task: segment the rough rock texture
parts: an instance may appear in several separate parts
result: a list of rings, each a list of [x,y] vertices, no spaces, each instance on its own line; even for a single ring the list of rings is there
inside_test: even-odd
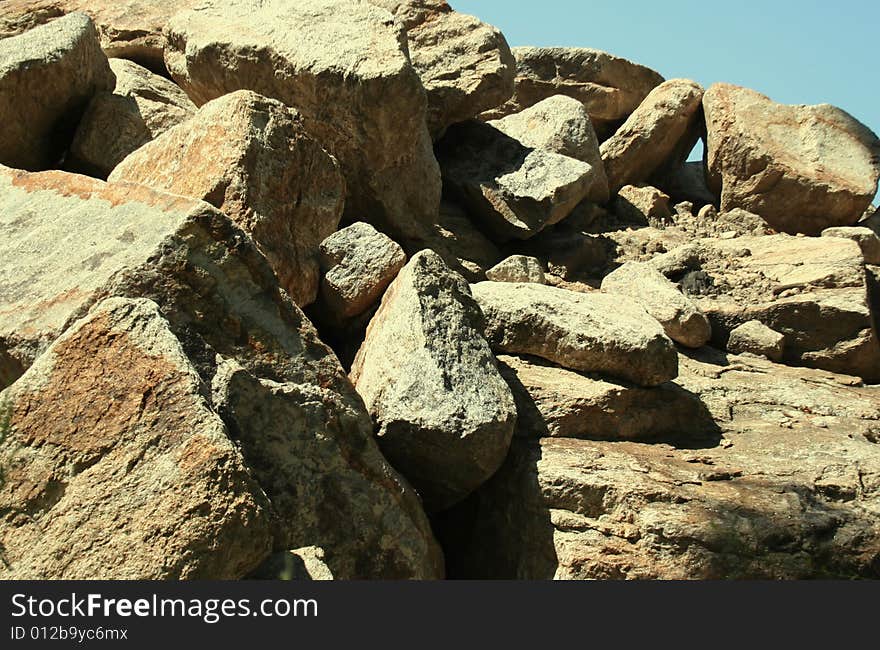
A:
[[[153,301],[113,299],[102,302],[89,316],[73,325],[2,397],[11,404],[10,435],[0,448],[0,459],[7,475],[0,493],[0,535],[4,561],[0,565],[2,579],[236,579],[252,571],[272,549],[268,502],[246,468],[221,419],[211,411],[199,376]]]
[[[531,148],[486,123],[471,121],[450,127],[436,149],[446,185],[499,241],[531,238],[545,227],[563,220],[586,197],[601,180],[596,169],[581,161],[544,150]]]
[[[880,265],[880,236],[871,229],[867,227],[835,227],[824,230],[821,234],[822,237],[836,237],[848,239],[856,242],[862,251],[866,264],[876,265]]]
[[[439,254],[450,268],[459,273],[471,283],[486,279],[485,272],[504,258],[497,246],[476,227],[467,210],[453,202],[445,200],[441,203],[439,219],[433,227],[433,234],[427,246]]]
[[[703,88],[691,80],[675,79],[663,83],[652,91],[613,136],[604,142],[600,149],[611,192],[616,193],[623,185],[645,182],[665,167],[673,168],[683,163],[693,148],[703,127],[701,113]]]
[[[658,271],[647,264],[631,262],[620,267],[604,278],[602,285],[602,290],[611,294],[623,296],[632,300],[642,307],[662,325],[667,335],[674,341],[689,348],[700,348],[711,339],[711,327],[708,320],[692,300],[682,294],[679,288]]]
[[[844,111],[826,104],[814,106],[790,106],[778,104],[758,92],[727,84],[715,84],[706,92],[704,104],[708,134],[706,152],[710,186],[721,195],[721,206],[723,210],[739,207],[760,215],[780,232],[817,235],[826,227],[855,225],[875,196],[880,175],[880,142],[875,134]]]
[[[338,320],[342,321],[362,314],[380,299],[385,290],[405,264],[407,259],[403,249],[395,242],[366,223],[358,222],[335,233],[323,241],[320,246],[321,267],[323,275],[320,292],[321,307]]]
[[[41,26],[21,35],[0,40],[0,122],[4,123],[0,135],[0,164],[31,170],[47,169],[58,163],[63,157],[77,123],[92,96],[98,91],[113,90],[114,78],[106,57],[101,51],[94,25],[84,14],[74,14]]]
[[[424,250],[413,257],[386,292],[381,306],[368,327],[366,339],[353,364],[351,378],[376,423],[380,447],[393,466],[402,472],[418,489],[429,510],[443,510],[467,496],[497,470],[507,453],[515,422],[515,409],[511,392],[497,370],[496,362],[482,331],[482,315],[464,279],[450,270],[436,253]]]
[[[110,67],[116,78],[114,92],[100,92],[93,97],[76,131],[65,166],[68,170],[104,178],[127,156],[141,146],[194,115],[197,109],[182,90],[172,82],[155,74],[133,62],[123,59],[110,59]]]
[[[160,190],[204,200],[220,209],[253,238],[276,272],[283,286],[299,306],[307,305],[316,299],[319,286],[319,244],[336,230],[342,215],[345,187],[337,163],[305,130],[301,116],[281,103],[247,91],[238,91],[206,104],[194,118],[168,131],[127,158],[113,171],[109,180],[141,183]]]
[[[275,553],[269,558],[254,572],[247,577],[251,579],[262,580],[309,581],[326,581],[335,579],[331,569],[325,562],[325,553],[322,548],[313,546]]]
[[[780,362],[784,359],[785,336],[771,329],[759,321],[752,320],[745,323],[731,331],[727,345],[727,350],[735,354],[748,353],[766,357],[772,361]]]
[[[672,217],[673,211],[670,205],[670,197],[663,192],[651,186],[643,186],[625,185],[619,191],[612,205],[612,209],[617,217],[622,221],[643,225],[667,221]]]
[[[487,280],[498,282],[529,283],[548,284],[546,279],[541,261],[536,258],[520,255],[515,255],[507,258],[486,272]]]
[[[582,103],[566,95],[554,95],[529,108],[501,119],[489,122],[493,126],[504,133],[518,140],[526,146],[550,151],[586,162],[595,169],[596,180],[587,199],[599,203],[606,203],[609,197],[608,186],[600,153],[598,140],[588,112]]]
[[[410,58],[428,94],[428,125],[433,134],[439,134],[449,125],[469,119],[508,100],[513,93],[516,62],[502,33],[497,29],[472,16],[452,11],[446,2],[435,0],[370,0],[371,3],[385,8],[392,12],[406,27]]]
[[[637,108],[654,87],[663,82],[663,77],[648,68],[602,51],[584,48],[561,48],[516,47],[512,49],[517,65],[514,97],[505,104],[483,115],[485,119],[496,119],[526,109],[551,96],[561,94],[570,96],[584,104],[600,137],[606,137]]]
[[[506,464],[494,478],[446,519],[447,555],[452,576],[481,578],[566,579],[877,578],[880,553],[880,520],[877,515],[880,496],[880,395],[876,388],[851,388],[852,379],[815,370],[789,369],[757,358],[718,357],[701,360],[683,358],[679,385],[699,397],[720,427],[700,447],[545,438],[538,442],[515,441]]]
[[[719,198],[709,189],[706,177],[706,167],[703,161],[691,161],[664,170],[659,174],[655,174],[654,182],[675,200],[680,201],[686,200],[694,203],[697,208],[707,205],[719,205]]]
[[[249,89],[280,100],[301,112],[307,131],[340,160],[348,186],[346,213],[354,221],[366,218],[401,237],[410,247],[419,244],[426,234],[426,225],[436,220],[441,188],[440,176],[425,121],[427,101],[421,81],[406,56],[403,26],[393,23],[387,11],[364,2],[341,0],[235,0],[223,2],[212,0],[195,10],[176,15],[169,25],[166,64],[175,79],[198,105],[238,89]]]
[[[619,298],[597,293],[584,294],[539,284],[484,282],[473,285],[472,291],[486,318],[486,337],[497,352],[538,356],[573,370],[601,373],[646,386],[655,386],[674,378],[677,373],[677,352],[657,322],[642,309],[622,302]]]

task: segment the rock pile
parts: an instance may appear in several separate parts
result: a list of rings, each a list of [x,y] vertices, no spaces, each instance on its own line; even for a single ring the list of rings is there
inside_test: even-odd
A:
[[[436,0],[257,0],[106,3],[95,0],[11,0],[0,7],[0,200],[0,578],[301,579],[880,577],[880,237],[874,198],[880,176],[880,141],[866,126],[832,106],[783,106],[747,88],[674,79],[607,53],[581,48],[510,48],[499,30]],[[705,161],[686,162],[699,139],[705,142]]]

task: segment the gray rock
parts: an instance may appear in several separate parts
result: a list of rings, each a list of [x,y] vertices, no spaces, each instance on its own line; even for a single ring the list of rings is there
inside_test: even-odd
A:
[[[671,340],[667,338],[659,324],[640,307],[623,302],[617,297],[596,293],[585,294],[537,284],[485,282],[472,285],[473,294],[485,314],[487,339],[497,352],[538,356],[570,369],[587,372],[595,372],[630,381],[643,386],[655,386],[674,378],[677,373],[677,354]]]
[[[709,189],[706,177],[706,164],[701,161],[690,161],[664,170],[654,175],[653,182],[675,200],[685,200],[693,202],[696,206],[719,205],[719,198]]]
[[[375,421],[380,448],[392,464],[416,486],[429,510],[444,510],[468,495],[496,471],[506,455],[515,424],[516,412],[511,392],[497,370],[496,362],[482,331],[482,315],[464,279],[449,269],[435,252],[425,251],[415,254],[386,292],[381,306],[368,327],[367,336],[353,364],[351,378]]]
[[[785,340],[784,335],[771,329],[759,321],[754,320],[744,323],[731,331],[727,345],[727,350],[735,354],[747,353],[767,357],[770,361],[781,362],[784,356]]]
[[[507,258],[486,272],[487,280],[498,282],[528,283],[547,284],[542,264],[537,258],[520,255],[515,255]]]
[[[862,251],[866,263],[873,265],[880,265],[880,236],[870,228],[862,226],[863,227],[835,227],[824,230],[821,234],[822,237],[836,237],[848,239],[856,242]]]
[[[486,271],[500,261],[503,256],[497,246],[476,227],[467,210],[456,203],[445,200],[441,202],[439,219],[433,227],[434,234],[426,246],[439,254],[450,268],[463,276],[470,282],[484,281]]]

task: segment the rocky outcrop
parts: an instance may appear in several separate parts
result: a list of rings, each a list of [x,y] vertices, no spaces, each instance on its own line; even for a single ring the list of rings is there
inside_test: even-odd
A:
[[[110,180],[136,182],[164,191],[204,200],[230,216],[234,222],[252,237],[272,265],[284,288],[300,306],[310,304],[317,296],[319,284],[319,244],[336,230],[342,215],[345,186],[336,161],[306,132],[300,115],[283,104],[248,91],[239,91],[205,104],[194,118],[170,130],[125,159],[110,176]]]
[[[415,485],[430,510],[444,510],[461,500],[489,478],[502,463],[509,447],[515,421],[515,408],[509,388],[498,372],[495,360],[482,331],[482,315],[465,280],[447,268],[438,254],[424,250],[413,257],[386,292],[381,307],[368,326],[366,339],[355,360],[350,376],[375,421],[380,447],[391,463]]]
[[[864,259],[866,264],[876,265],[880,265],[880,236],[871,229],[863,226],[861,227],[840,227],[828,228],[821,233],[821,237],[835,237],[849,239],[856,242],[862,251]]]
[[[880,174],[880,142],[870,130],[844,111],[826,104],[815,106],[789,106],[778,104],[758,92],[727,84],[716,84],[707,91],[704,102],[708,134],[706,151],[710,185],[721,197],[721,209],[742,208],[760,215],[780,232],[817,235],[827,227],[854,225],[861,217],[875,195]]]
[[[425,122],[427,102],[423,85],[406,55],[403,27],[393,24],[387,11],[368,3],[343,0],[235,0],[231,2],[211,2],[195,10],[176,15],[167,27],[168,47],[165,60],[172,75],[198,105],[238,89],[248,89],[291,105],[302,115],[306,130],[340,161],[348,186],[346,211],[353,221],[366,218],[408,241],[410,246],[420,245],[426,235],[426,224],[435,221],[440,197],[440,177]]]
[[[105,179],[123,159],[141,146],[194,115],[197,109],[182,90],[172,82],[155,74],[133,62],[123,59],[110,59],[109,64],[117,82],[112,92],[99,92],[92,99],[77,128],[65,167],[69,170]]]
[[[595,372],[622,379],[644,386],[655,386],[674,378],[677,373],[677,355],[673,344],[665,335],[662,328],[640,307],[629,305],[612,296],[597,293],[583,294],[548,286],[525,283],[483,282],[472,286],[473,294],[486,317],[486,337],[497,352],[538,356],[570,369],[587,372]]]
[[[78,121],[93,95],[98,91],[113,90],[114,78],[106,57],[101,51],[94,25],[86,15],[74,13],[20,35],[0,40],[0,120],[4,125],[0,135],[0,164],[28,170],[50,169],[62,160]]]

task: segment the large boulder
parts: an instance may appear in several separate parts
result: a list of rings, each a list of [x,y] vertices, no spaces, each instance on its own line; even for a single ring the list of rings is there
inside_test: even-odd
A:
[[[390,12],[367,3],[344,0],[212,0],[193,10],[176,15],[169,24],[166,62],[173,77],[198,105],[239,89],[249,89],[295,107],[303,117],[305,127],[341,164],[348,186],[346,213],[351,221],[368,219],[382,230],[392,232],[411,248],[421,245],[427,226],[436,219],[441,189],[440,176],[426,123],[427,95],[407,56],[403,26],[394,22]]]
[[[423,251],[414,256],[387,290],[381,306],[368,327],[366,339],[355,360],[350,376],[375,421],[380,448],[392,464],[416,486],[430,510],[444,510],[465,497],[494,474],[506,456],[515,423],[515,407],[510,390],[498,372],[495,360],[482,331],[482,315],[465,280],[448,268],[434,251]]]
[[[101,50],[94,24],[85,14],[73,14],[53,21],[20,35],[0,40],[0,120],[4,125],[0,133],[0,164],[28,170],[46,169],[59,164],[71,140],[73,132],[89,101],[96,92],[113,90],[114,78],[106,57]]]
[[[673,343],[664,333],[662,327],[640,307],[622,301],[617,297],[596,293],[585,294],[548,286],[528,283],[483,282],[473,285],[472,291],[486,318],[486,335],[493,348],[498,352],[538,356],[572,370],[601,373],[648,387],[659,385],[675,377],[677,373],[677,354]]]
[[[496,119],[526,109],[551,96],[561,94],[570,96],[584,104],[600,137],[605,138],[638,107],[653,88],[663,82],[663,77],[653,70],[605,52],[587,48],[539,47],[517,47],[512,49],[517,65],[514,97],[505,104],[484,114],[484,119]]]
[[[319,247],[321,242],[336,230],[342,215],[345,184],[336,162],[305,130],[301,116],[278,101],[266,98],[249,91],[237,91],[204,105],[194,118],[166,132],[125,159],[112,173],[108,180],[140,183],[160,190],[204,200],[221,210],[254,239],[271,264],[283,286],[299,306],[315,301],[319,286]]]
[[[760,215],[779,232],[817,235],[827,227],[854,225],[861,217],[874,197],[880,176],[880,142],[873,132],[844,111],[826,104],[814,106],[791,106],[778,104],[758,92],[728,84],[715,84],[706,93],[704,104],[708,134],[706,152],[710,185],[721,197],[721,209],[741,208]]]
[[[494,478],[446,518],[442,529],[451,576],[470,578],[569,579],[709,579],[880,578],[880,448],[877,444],[880,418],[880,393],[877,388],[852,388],[852,379],[814,370],[792,369],[754,358],[717,356],[704,359],[682,359],[682,372],[677,383],[701,399],[720,429],[699,444],[650,444],[546,438],[536,442],[514,441],[509,459]]]
[[[19,381],[0,395],[3,404],[9,409],[8,436],[0,447],[5,489],[0,490],[0,537],[4,541],[0,577],[7,579],[239,579],[257,567],[272,550],[269,504],[247,469],[223,422],[207,405],[201,379],[155,304],[147,300],[110,299],[99,304],[88,317],[76,323],[47,350]]]
[[[600,149],[611,192],[615,193],[625,185],[646,182],[665,168],[674,168],[683,163],[698,140],[703,127],[701,114],[703,89],[700,85],[690,80],[674,79],[657,86],[611,137],[603,143]]]
[[[545,150],[532,148],[492,126],[478,121],[471,121],[451,126],[436,147],[445,185],[483,224],[493,237],[502,242],[513,239],[529,239],[546,227],[562,220],[604,180],[597,169],[581,161]]]
[[[114,92],[100,92],[93,97],[77,128],[68,158],[65,162],[66,169],[105,179],[122,160],[141,146],[194,115],[197,109],[182,90],[172,82],[133,62],[123,59],[110,59],[110,66],[116,78]]]

